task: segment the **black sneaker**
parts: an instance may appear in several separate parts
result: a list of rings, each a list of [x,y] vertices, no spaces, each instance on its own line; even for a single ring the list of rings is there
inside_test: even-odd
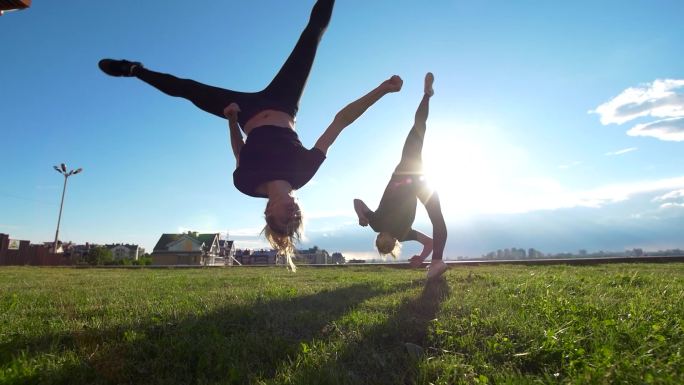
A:
[[[137,66],[143,68],[142,64],[139,62],[133,62],[125,60],[103,59],[98,62],[99,68],[105,73],[111,76],[120,77],[129,77],[133,76],[132,70]]]

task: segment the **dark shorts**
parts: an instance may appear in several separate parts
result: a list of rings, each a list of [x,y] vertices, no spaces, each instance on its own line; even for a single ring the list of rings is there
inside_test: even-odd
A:
[[[233,174],[234,184],[241,192],[247,195],[257,197],[267,197],[256,192],[257,188],[263,183],[275,180],[285,180],[296,190],[305,185],[315,174],[326,157],[323,152],[316,148],[308,149],[303,146],[294,130],[287,128],[275,126],[261,126],[253,129],[250,133],[245,144],[241,150],[239,166]]]

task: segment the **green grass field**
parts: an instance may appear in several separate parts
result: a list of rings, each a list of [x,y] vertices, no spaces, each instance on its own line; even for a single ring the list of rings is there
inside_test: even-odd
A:
[[[514,266],[452,267],[442,280],[425,286],[424,272],[380,267],[315,268],[302,266],[294,275],[282,268],[187,269],[139,269],[0,268],[0,384],[79,384],[102,383],[163,384],[511,384],[684,384],[684,263],[586,266]]]

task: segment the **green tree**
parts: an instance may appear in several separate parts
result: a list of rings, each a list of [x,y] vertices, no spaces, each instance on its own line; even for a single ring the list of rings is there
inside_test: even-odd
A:
[[[152,263],[152,259],[150,254],[146,253],[139,257],[137,261],[133,261],[133,264],[136,265],[151,265]]]
[[[97,246],[90,250],[86,257],[86,261],[91,265],[104,265],[113,263],[114,259],[111,251],[105,247],[101,246]]]

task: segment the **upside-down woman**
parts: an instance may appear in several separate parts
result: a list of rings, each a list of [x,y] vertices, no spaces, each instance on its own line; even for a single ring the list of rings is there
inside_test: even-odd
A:
[[[400,91],[402,84],[401,78],[393,76],[359,99],[351,103],[337,113],[329,127],[325,130],[312,148],[304,148],[295,130],[295,118],[298,111],[298,105],[313,63],[319,42],[330,21],[335,0],[316,0],[309,21],[289,57],[269,85],[259,92],[241,92],[212,86],[147,69],[141,63],[124,60],[103,59],[99,63],[100,70],[111,76],[135,77],[169,95],[189,100],[199,108],[216,116],[229,118],[231,143],[236,160],[236,168],[233,174],[233,181],[237,189],[246,195],[268,199],[265,211],[266,225],[263,232],[271,245],[282,255],[286,255],[290,266],[294,269],[291,259],[295,243],[302,232],[302,215],[293,192],[308,183],[325,159],[329,148],[342,130],[364,113],[367,109],[387,93]]]
[[[437,192],[429,188],[423,174],[422,151],[430,100],[434,93],[433,88],[434,77],[432,73],[427,73],[425,79],[424,94],[415,115],[415,122],[405,141],[400,162],[395,169],[384,192],[378,207],[375,211],[370,210],[362,200],[354,199],[354,207],[361,226],[369,226],[378,233],[376,240],[376,246],[381,255],[391,254],[396,257],[402,241],[419,241],[423,246],[422,254],[413,256],[409,261],[411,267],[419,267],[432,252],[432,258],[427,275],[429,280],[441,276],[447,268],[442,258],[447,236],[447,231]],[[433,238],[411,228],[416,214],[417,199],[419,199],[425,207],[433,227]]]

